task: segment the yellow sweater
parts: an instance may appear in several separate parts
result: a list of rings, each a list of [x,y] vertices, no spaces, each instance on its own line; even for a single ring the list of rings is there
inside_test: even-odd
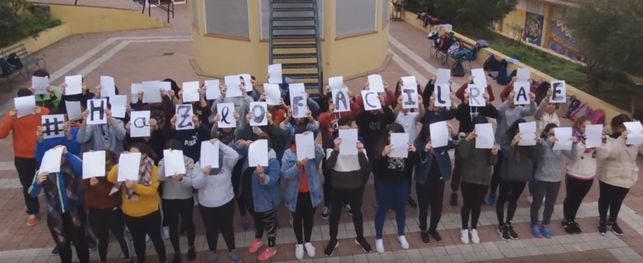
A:
[[[138,200],[128,200],[127,193],[123,184],[121,192],[122,202],[121,208],[124,214],[131,217],[143,217],[158,210],[160,205],[160,197],[157,190],[160,184],[158,176],[158,167],[153,165],[150,177],[151,184],[147,186],[139,183],[134,186],[132,190],[139,195]],[[118,169],[118,165],[114,165],[107,176],[107,180],[113,183],[117,183]]]

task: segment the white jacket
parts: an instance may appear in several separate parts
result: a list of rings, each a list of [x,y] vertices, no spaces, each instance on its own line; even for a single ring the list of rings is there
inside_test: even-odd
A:
[[[586,152],[585,144],[581,142],[577,144],[577,153],[574,159],[568,161],[566,165],[567,173],[571,176],[578,178],[578,179],[589,180],[594,178],[597,172],[597,157],[594,153],[594,148]]]
[[[598,172],[599,180],[610,185],[626,188],[630,188],[637,182],[639,170],[636,161],[638,154],[643,154],[643,145],[635,146],[629,146],[625,144],[625,140],[621,137],[616,139],[608,138],[606,143],[601,146],[597,151],[599,162],[599,168]]]

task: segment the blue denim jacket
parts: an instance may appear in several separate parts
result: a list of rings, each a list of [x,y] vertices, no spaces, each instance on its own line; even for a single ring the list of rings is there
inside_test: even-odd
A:
[[[273,150],[268,162],[268,166],[264,168],[267,179],[264,183],[260,182],[255,170],[252,175],[252,193],[254,208],[255,212],[264,212],[269,211],[278,207],[280,203],[280,184],[279,184],[281,173],[279,161],[276,158]]]
[[[287,149],[283,155],[281,168],[285,179],[285,204],[288,210],[292,212],[296,210],[297,205],[301,173],[296,166],[297,158],[296,152],[293,152],[291,149]],[[312,203],[312,207],[316,207],[323,199],[323,194],[321,176],[318,168],[324,156],[324,151],[318,144],[315,149],[315,159],[307,162],[305,166],[310,194]]]

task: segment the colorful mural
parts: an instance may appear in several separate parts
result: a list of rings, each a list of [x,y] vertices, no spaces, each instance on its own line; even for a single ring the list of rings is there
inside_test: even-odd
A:
[[[553,20],[552,23],[549,43],[548,44],[548,48],[560,54],[576,60],[582,60],[582,56],[579,50],[576,42],[571,35],[570,31],[567,28],[562,21],[558,20]]]
[[[544,21],[544,16],[536,13],[527,12],[525,21],[524,34],[523,38],[527,42],[536,45],[540,46],[542,42],[543,29]]]

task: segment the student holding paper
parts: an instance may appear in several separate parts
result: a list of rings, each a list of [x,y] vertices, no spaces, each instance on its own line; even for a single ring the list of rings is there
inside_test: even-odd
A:
[[[181,228],[185,230],[188,244],[188,249],[187,258],[191,261],[196,258],[196,253],[194,245],[195,237],[195,226],[193,220],[193,211],[194,203],[192,181],[192,177],[194,166],[194,160],[187,156],[183,155],[183,159],[186,171],[185,174],[179,174],[169,175],[165,173],[165,163],[163,158],[159,163],[159,178],[162,182],[162,205],[164,220],[167,224],[169,228],[169,237],[175,252],[173,262],[177,263],[181,261],[179,222],[179,216],[181,223]],[[183,146],[179,141],[172,139],[167,144],[167,149],[178,151],[183,151]]]
[[[518,144],[521,138],[519,131],[519,124],[526,121],[523,119],[519,119],[511,124],[503,136],[507,138],[513,138],[510,142],[505,141],[500,144],[503,154],[499,154],[498,158],[502,157],[503,164],[500,171],[498,171],[499,181],[498,199],[496,205],[496,213],[499,224],[498,228],[498,232],[504,240],[515,239],[519,238],[511,223],[517,208],[517,202],[525,187],[527,182],[531,179],[532,171],[534,168],[534,160],[536,157],[535,146],[519,146]]]
[[[47,214],[47,224],[58,249],[61,262],[68,263],[72,263],[72,242],[75,248],[79,262],[89,262],[89,252],[85,232],[85,211],[83,207],[83,201],[80,197],[82,193],[80,182],[82,179],[82,160],[75,155],[67,151],[66,146],[56,146],[62,147],[63,153],[63,160],[61,164],[60,172],[55,173],[51,173],[44,171],[38,172],[29,189],[29,193],[32,197],[37,198],[41,191],[45,190],[45,197],[48,205]]]
[[[409,189],[407,180],[409,171],[411,169],[416,157],[415,153],[416,149],[414,145],[406,142],[408,149],[408,155],[406,158],[394,157],[389,156],[393,149],[393,144],[387,135],[394,133],[404,133],[404,128],[396,122],[387,126],[384,137],[380,139],[377,148],[376,156],[372,163],[374,177],[376,181],[375,187],[376,197],[378,205],[375,217],[376,241],[376,249],[380,254],[385,252],[382,236],[383,234],[383,227],[387,212],[391,209],[395,210],[396,214],[397,228],[397,234],[400,244],[403,249],[408,249],[409,245],[405,235],[405,225],[406,215],[405,206],[407,201]]]
[[[105,109],[104,115],[106,113],[107,124],[87,125],[89,111],[86,109],[83,113],[83,118],[77,137],[78,143],[84,144],[88,144],[90,150],[109,150],[118,155],[123,151],[123,144],[126,134],[124,123],[120,120],[113,117],[109,109]]]
[[[233,148],[218,139],[211,139],[211,142],[219,141],[219,152],[218,169],[208,165],[203,166],[200,161],[195,164],[192,170],[192,186],[198,190],[198,196],[199,209],[205,228],[208,250],[207,262],[217,262],[217,243],[220,232],[227,246],[230,261],[237,263],[241,261],[240,254],[236,248],[234,233],[233,221],[235,206],[235,194],[232,181],[232,171],[240,156]]]
[[[192,120],[195,128],[186,130],[176,130],[176,126],[177,116],[172,117],[170,124],[171,130],[169,138],[173,138],[179,140],[183,146],[183,151],[186,156],[195,160],[200,160],[200,152],[201,142],[210,139],[210,129],[203,123],[201,123],[200,118],[198,114],[194,113]],[[234,117],[238,119],[238,115]]]
[[[148,145],[153,149],[154,155],[150,157],[157,163],[159,162],[162,156],[163,151],[166,140],[170,138],[170,128],[166,126],[161,128],[162,116],[150,116],[149,122],[150,136],[146,137],[131,137],[130,130],[130,126],[133,125],[132,122],[137,120],[131,120],[125,125],[125,129],[127,133],[125,140],[125,147],[137,143],[143,143]]]
[[[62,93],[61,89],[52,85],[48,85],[47,90],[46,88],[47,93],[38,95],[35,96],[37,105],[42,106],[40,107],[45,107],[51,111],[58,108],[61,101],[61,97]],[[50,74],[46,70],[42,69],[39,69],[33,72],[32,76],[37,77],[45,77],[49,78]],[[31,87],[33,92],[34,87]]]
[[[536,147],[539,160],[535,166],[535,171],[533,179],[533,198],[530,211],[531,222],[530,226],[533,237],[543,237],[550,238],[553,234],[549,226],[555,203],[560,188],[561,174],[561,162],[563,155],[572,161],[577,153],[576,145],[577,141],[575,138],[570,150],[554,150],[554,144],[558,139],[554,133],[554,129],[558,125],[551,123],[546,125],[540,136]],[[544,197],[544,205],[543,218],[539,226],[539,211],[543,202]]]
[[[139,152],[142,154],[140,164],[137,171],[127,171],[127,173],[135,173],[136,180],[127,180],[119,184],[121,199],[122,203],[121,208],[124,214],[126,224],[132,235],[136,255],[138,262],[145,262],[146,236],[149,236],[155,248],[160,262],[166,262],[166,255],[164,242],[161,236],[161,227],[162,223],[160,209],[160,197],[158,192],[158,188],[160,183],[158,175],[158,168],[150,157],[152,150],[145,144],[137,143],[130,146],[129,152]],[[119,171],[119,164],[112,167],[107,176],[107,180],[112,183],[117,183]]]
[[[285,205],[291,213],[293,217],[293,227],[297,243],[295,247],[295,254],[298,261],[304,258],[304,248],[309,257],[314,257],[316,249],[311,242],[311,238],[314,221],[314,216],[316,208],[321,202],[323,193],[322,188],[321,176],[318,168],[324,156],[324,152],[320,145],[315,145],[315,158],[311,159],[307,158],[302,159],[298,158],[298,150],[294,139],[292,140],[290,148],[286,150],[282,159],[281,169],[285,180],[285,188],[284,193]]]
[[[607,137],[604,144],[596,150],[599,161],[598,177],[599,181],[599,199],[598,203],[599,217],[599,224],[598,229],[600,234],[604,235],[609,230],[618,235],[623,235],[623,231],[617,223],[617,218],[624,199],[632,186],[637,182],[639,168],[637,165],[637,159],[638,155],[643,155],[643,145],[630,145],[626,144],[628,133],[623,123],[632,121],[627,115],[622,114],[613,118],[610,123],[612,134]]]
[[[359,134],[364,140],[364,144],[367,146],[366,149],[370,160],[378,154],[375,146],[386,136],[386,126],[395,122],[395,115],[391,107],[387,105],[382,105],[382,110],[367,111],[363,111],[357,115],[355,121],[359,129]]]
[[[39,205],[38,199],[31,197],[28,193],[28,189],[32,184],[37,167],[35,156],[36,149],[37,127],[41,125],[41,117],[49,113],[48,109],[38,106],[34,109],[34,113],[17,118],[17,110],[12,109],[5,113],[0,122],[0,138],[4,139],[11,135],[14,154],[14,163],[22,188],[25,205],[27,209],[26,212],[28,216],[26,226],[33,226],[38,223]],[[23,88],[17,91],[17,97],[24,97],[34,95],[29,89]]]
[[[462,227],[460,233],[460,239],[463,244],[473,243],[478,244],[480,240],[477,229],[478,222],[485,196],[487,192],[491,174],[491,168],[495,163],[497,159],[498,150],[495,146],[491,149],[476,149],[475,146],[476,135],[475,131],[471,131],[460,143],[456,149],[460,152],[460,164],[466,166],[466,169],[461,169],[461,183],[463,203],[461,210]],[[487,123],[487,119],[483,116],[479,116],[473,121],[477,124],[480,123]]]
[[[126,261],[130,260],[130,257],[128,245],[124,237],[125,233],[125,225],[123,213],[120,208],[121,198],[118,194],[109,194],[113,187],[113,183],[107,181],[106,177],[93,177],[81,180],[84,188],[84,206],[87,211],[89,224],[98,241],[98,251],[100,262],[107,262],[107,250],[109,243],[110,231],[117,240]],[[117,157],[111,151],[105,151],[105,166],[107,174],[117,162]]]
[[[582,232],[578,223],[575,221],[577,212],[584,198],[591,188],[597,171],[596,148],[587,148],[586,142],[586,126],[591,125],[591,121],[585,116],[581,116],[575,121],[573,127],[573,136],[579,139],[575,158],[568,160],[566,164],[566,174],[565,178],[566,196],[563,203],[563,210],[564,218],[561,223],[565,231],[570,234],[577,234]]]
[[[402,109],[402,102],[403,96],[399,95],[398,102],[394,110],[394,113],[396,117],[395,123],[400,124],[404,128],[404,132],[409,133],[409,142],[414,142],[416,139],[419,132],[417,129],[419,123],[423,120],[425,112],[425,108],[422,103],[422,96],[417,97],[420,105],[418,109]],[[418,203],[413,199],[411,194],[412,190],[412,184],[413,168],[407,170],[409,194],[407,201],[410,207],[416,208]],[[410,165],[413,166],[414,162]]]

